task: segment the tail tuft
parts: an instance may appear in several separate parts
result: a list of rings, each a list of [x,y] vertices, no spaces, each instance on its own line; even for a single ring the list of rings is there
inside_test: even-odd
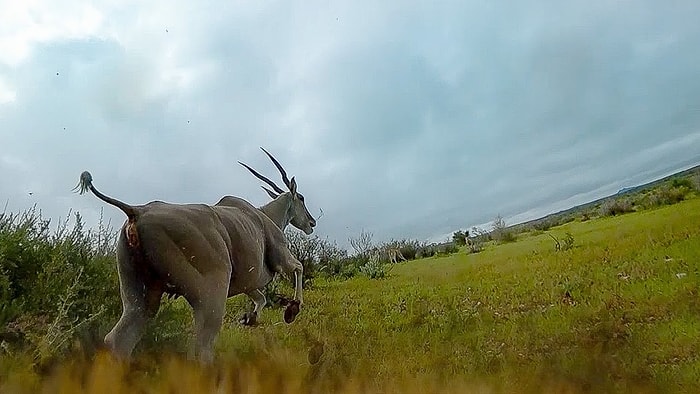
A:
[[[120,209],[126,214],[130,221],[136,220],[138,214],[138,210],[130,205],[105,195],[100,192],[93,186],[92,181],[93,180],[92,176],[88,171],[84,171],[81,175],[78,185],[71,190],[82,195],[89,190],[97,197],[103,201]]]
[[[85,171],[81,174],[80,179],[78,184],[75,188],[71,189],[75,192],[77,192],[82,195],[83,194],[89,189],[91,188],[92,184],[92,178],[91,174],[87,171]]]

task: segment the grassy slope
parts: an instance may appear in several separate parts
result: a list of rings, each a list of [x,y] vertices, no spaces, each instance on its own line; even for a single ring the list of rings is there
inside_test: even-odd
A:
[[[552,239],[546,234],[523,235],[516,243],[492,246],[477,255],[462,254],[403,263],[394,267],[389,279],[377,281],[359,277],[345,282],[318,281],[314,289],[305,293],[306,307],[290,327],[281,322],[281,310],[264,310],[259,328],[240,328],[235,322],[248,301],[240,296],[229,301],[229,321],[217,344],[222,361],[218,374],[234,382],[254,382],[250,392],[287,388],[293,393],[300,388],[338,388],[350,382],[354,392],[362,385],[387,392],[391,386],[396,392],[413,392],[465,384],[474,390],[599,392],[608,390],[637,391],[642,387],[650,391],[700,391],[700,300],[698,296],[700,257],[700,198],[668,207],[616,217],[567,224],[549,231],[560,238],[567,231],[574,235],[574,249],[555,253]],[[74,387],[80,379],[96,384],[112,379],[111,390],[137,384],[184,390],[188,386],[182,379],[210,388],[216,379],[172,360],[158,368],[143,361],[141,367],[132,367],[132,380],[123,380],[109,361],[93,364],[94,374],[82,364],[60,375],[62,383],[34,378],[37,385]],[[324,354],[315,365],[308,364],[309,350],[317,342],[324,343]],[[17,378],[9,377],[16,388],[22,386]],[[271,377],[260,374],[274,369]]]

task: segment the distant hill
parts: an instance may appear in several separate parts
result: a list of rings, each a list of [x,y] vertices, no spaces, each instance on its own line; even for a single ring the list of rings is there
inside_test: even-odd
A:
[[[633,187],[628,187],[626,188],[620,189],[617,193],[617,195],[623,194],[634,189]]]
[[[604,203],[608,200],[615,199],[627,195],[627,196],[654,188],[674,179],[689,178],[695,176],[700,176],[700,164],[693,167],[658,179],[641,185],[622,188],[615,194],[608,196],[558,212],[547,215],[543,217],[509,226],[510,229],[519,230],[525,227],[538,227],[538,223],[543,225],[547,222],[556,223],[562,223],[580,216],[594,208]]]

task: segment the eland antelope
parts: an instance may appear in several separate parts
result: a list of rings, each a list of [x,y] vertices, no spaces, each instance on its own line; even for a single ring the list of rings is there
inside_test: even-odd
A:
[[[396,246],[392,246],[394,247],[387,247],[386,250],[388,254],[390,263],[394,264],[398,263],[398,259],[399,257],[402,261],[406,261],[406,259],[401,252],[400,247]]]
[[[213,345],[222,325],[227,297],[245,293],[255,301],[261,289],[278,273],[287,274],[293,281],[295,288],[294,300],[289,301],[284,313],[284,320],[289,323],[293,322],[303,303],[302,287],[303,265],[289,252],[286,239],[279,225],[262,210],[239,198],[227,196],[214,205],[198,204],[176,204],[154,201],[141,205],[130,205],[101,193],[93,186],[91,173],[84,171],[75,190],[82,194],[89,190],[98,198],[118,208],[126,214],[127,218],[119,233],[117,244],[117,266],[122,304],[122,316],[104,339],[105,344],[118,357],[128,358],[141,337],[147,322],[157,314],[163,294],[183,296],[193,309],[195,325],[195,352],[201,362],[211,362],[213,358]],[[301,201],[304,211],[308,216],[305,224],[296,214],[284,216],[282,223],[287,220],[309,234],[313,231],[315,221],[307,211],[296,190],[296,182],[293,176],[288,182],[290,206],[298,207],[297,200]],[[279,193],[277,200],[288,192]]]

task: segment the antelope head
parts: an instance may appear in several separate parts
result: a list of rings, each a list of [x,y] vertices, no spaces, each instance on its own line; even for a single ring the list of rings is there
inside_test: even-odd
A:
[[[284,213],[284,225],[290,223],[308,235],[312,233],[313,229],[316,225],[316,221],[309,212],[305,204],[304,196],[298,192],[295,177],[289,179],[285,171],[278,161],[267,151],[261,147],[263,151],[271,160],[281,174],[284,183],[288,191],[283,190],[272,181],[259,173],[247,165],[239,161],[239,163],[250,171],[255,176],[270,186],[272,190],[265,187],[261,186],[273,200],[273,202],[283,202]]]

